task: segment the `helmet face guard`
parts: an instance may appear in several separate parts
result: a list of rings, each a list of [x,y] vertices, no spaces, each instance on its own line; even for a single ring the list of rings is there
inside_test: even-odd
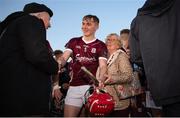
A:
[[[89,91],[93,93],[92,94],[88,93],[91,94],[87,97],[88,96],[84,96],[88,99],[87,100],[85,105],[86,111],[87,109],[91,117],[92,116],[106,116],[111,113],[114,109],[114,101],[112,96],[108,93],[100,89],[94,88],[94,91],[92,92],[92,88],[89,89],[91,90]]]

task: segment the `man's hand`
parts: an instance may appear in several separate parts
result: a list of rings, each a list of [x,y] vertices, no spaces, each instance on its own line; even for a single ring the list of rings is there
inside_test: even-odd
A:
[[[104,89],[104,83],[101,81],[99,81],[99,84],[97,88],[100,89]]]
[[[59,85],[55,85],[53,88],[52,96],[54,99],[55,106],[58,107],[60,103],[60,101],[63,95],[60,90],[60,89]]]
[[[58,108],[59,105],[62,97],[63,95],[60,90],[61,89],[58,89],[54,90],[54,102],[56,107]]]

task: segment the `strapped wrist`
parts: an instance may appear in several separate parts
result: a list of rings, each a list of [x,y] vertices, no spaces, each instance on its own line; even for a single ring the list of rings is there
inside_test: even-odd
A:
[[[54,82],[56,83],[53,83],[53,91],[57,89],[58,89],[62,88],[60,87],[58,82]]]
[[[53,90],[60,89],[61,87],[57,84],[53,86]]]

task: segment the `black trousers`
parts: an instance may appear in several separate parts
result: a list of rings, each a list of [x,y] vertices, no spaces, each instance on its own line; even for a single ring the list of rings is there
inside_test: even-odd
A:
[[[166,117],[180,117],[180,102],[178,102],[176,103],[163,106],[162,107],[163,116]]]

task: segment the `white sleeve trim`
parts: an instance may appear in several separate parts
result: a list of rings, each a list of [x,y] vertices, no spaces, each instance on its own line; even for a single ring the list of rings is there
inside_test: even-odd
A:
[[[107,58],[103,57],[99,57],[99,61],[101,59],[107,60]]]
[[[72,49],[68,48],[66,48],[65,51],[70,51],[72,53],[73,52]]]

